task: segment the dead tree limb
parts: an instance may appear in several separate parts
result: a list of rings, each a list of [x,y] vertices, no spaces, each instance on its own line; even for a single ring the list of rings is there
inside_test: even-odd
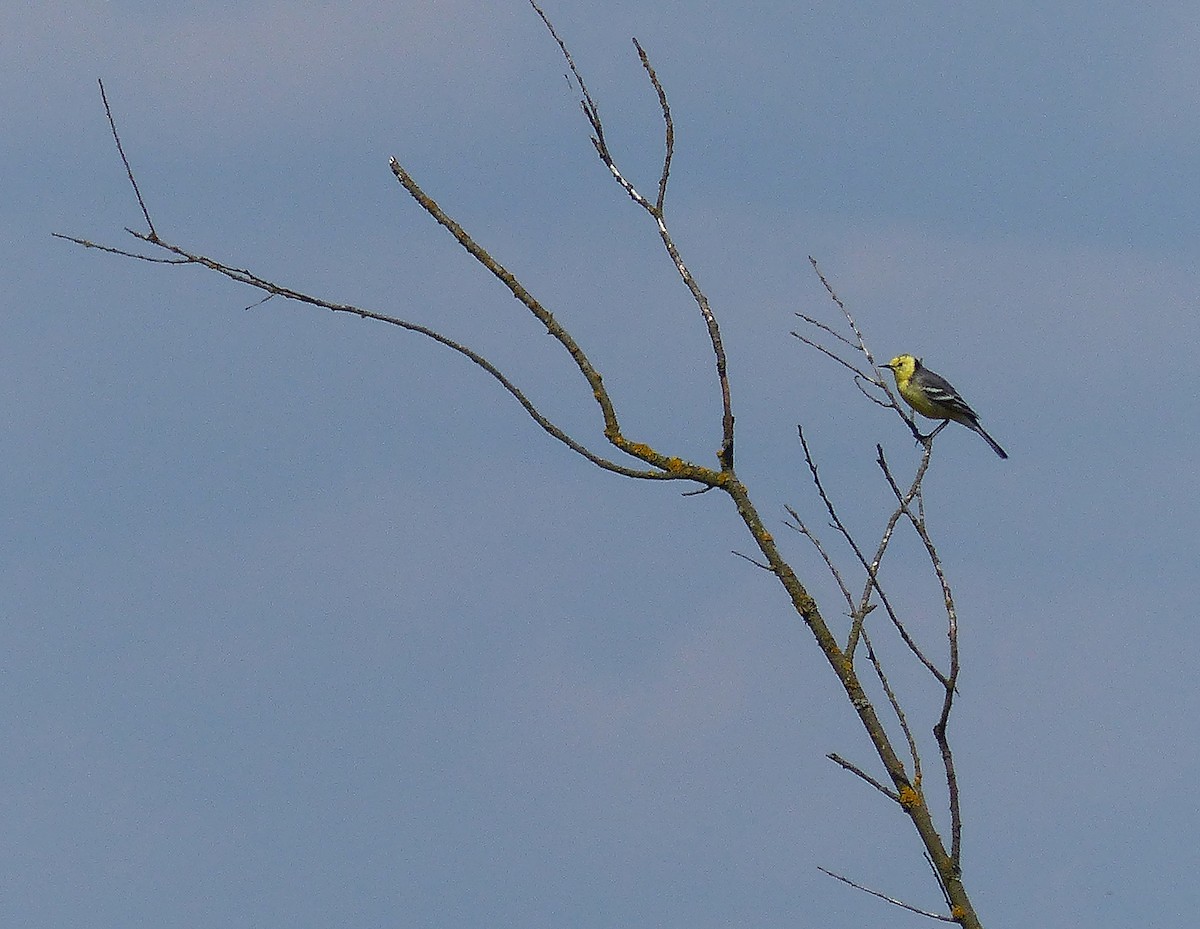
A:
[[[545,328],[572,360],[598,408],[606,441],[618,452],[641,463],[640,468],[601,456],[549,420],[506,374],[476,351],[430,327],[373,310],[310,295],[166,240],[155,226],[123,147],[106,94],[102,97],[118,150],[147,227],[145,232],[129,231],[150,253],[112,247],[77,236],[61,236],[79,245],[126,257],[170,265],[202,267],[263,293],[265,300],[273,297],[385,323],[433,340],[482,368],[508,392],[544,431],[598,467],[633,479],[683,481],[727,494],[763,559],[749,559],[777,577],[794,609],[814,637],[871,742],[887,778],[878,778],[835,754],[829,757],[881,792],[910,818],[946,898],[949,914],[922,911],[872,890],[867,891],[911,910],[972,929],[981,927],[960,875],[960,821],[952,757],[945,733],[953,702],[958,669],[955,608],[934,547],[926,532],[919,485],[932,447],[932,436],[918,436],[925,445],[924,459],[915,482],[902,492],[880,453],[880,464],[897,497],[896,509],[870,559],[844,526],[839,530],[867,573],[864,592],[856,601],[839,576],[839,583],[850,606],[851,630],[844,647],[803,582],[785,558],[734,468],[734,407],[720,325],[708,299],[680,253],[666,219],[666,204],[675,144],[675,130],[666,91],[643,46],[634,40],[640,62],[659,103],[665,134],[664,154],[653,200],[643,196],[622,171],[608,145],[599,109],[567,46],[535,0],[529,0],[562,53],[580,94],[580,105],[592,132],[592,143],[603,165],[633,202],[651,218],[663,246],[699,312],[709,338],[721,400],[716,468],[704,466],[624,435],[616,404],[593,362],[564,325],[518,279],[460,225],[424,190],[396,157],[389,160],[391,171],[410,198],[506,288]],[[865,625],[877,597],[910,650],[946,690],[937,736],[951,790],[953,820],[950,850],[945,847],[922,783],[919,751],[899,701],[871,645]],[[897,522],[906,518],[924,541],[940,578],[951,619],[952,651],[949,672],[941,672],[909,636],[878,581],[879,566]],[[843,348],[862,352],[867,368],[850,363],[809,336],[796,336],[848,368],[860,390],[874,402],[893,407],[916,433],[915,427],[882,378],[860,330],[814,261],[814,270],[845,315],[853,337],[842,336],[825,324],[803,317],[823,333],[836,335]],[[904,734],[911,762],[906,764],[858,674],[855,645],[864,641],[875,676]],[[840,521],[830,497],[818,481],[818,490],[837,526]],[[818,470],[808,457],[814,481]]]

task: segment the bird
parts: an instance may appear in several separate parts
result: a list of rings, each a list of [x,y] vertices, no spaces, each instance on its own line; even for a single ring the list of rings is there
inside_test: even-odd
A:
[[[921,360],[909,354],[902,354],[895,357],[884,366],[892,371],[900,394],[912,408],[927,418],[958,422],[981,435],[1000,458],[1008,459],[1007,453],[981,426],[978,416],[951,385],[942,377],[924,367]]]

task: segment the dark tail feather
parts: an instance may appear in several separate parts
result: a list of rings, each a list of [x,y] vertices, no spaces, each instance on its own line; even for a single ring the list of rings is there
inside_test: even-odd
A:
[[[982,426],[975,422],[971,427],[984,438],[996,454],[1002,459],[1007,459],[1008,455],[1000,445],[984,430]]]

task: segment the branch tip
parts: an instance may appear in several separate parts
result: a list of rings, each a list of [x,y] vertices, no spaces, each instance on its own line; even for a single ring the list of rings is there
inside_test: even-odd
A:
[[[158,237],[144,200],[123,147],[102,79],[97,78],[103,105],[119,155],[126,170],[128,179],[132,187],[148,227],[150,241],[156,242]]]

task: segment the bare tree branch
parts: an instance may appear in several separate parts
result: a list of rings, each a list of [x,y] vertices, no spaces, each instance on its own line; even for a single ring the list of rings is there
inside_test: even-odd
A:
[[[627,194],[654,219],[659,236],[676,269],[700,311],[708,332],[715,359],[717,376],[722,398],[722,439],[718,457],[722,471],[732,471],[734,456],[734,420],[726,357],[718,323],[707,298],[684,261],[665,222],[664,207],[671,160],[674,148],[674,129],[665,92],[642,46],[634,40],[640,58],[659,99],[666,130],[666,149],[656,202],[652,203],[639,192],[620,170],[607,145],[598,108],[586,86],[565,43],[535,0],[530,0],[531,5],[546,26],[563,55],[583,97],[581,106],[594,132],[592,140],[600,159]]]
[[[816,464],[802,427],[797,426],[805,459],[815,487],[831,518],[833,527],[842,535],[867,575],[866,587],[857,606],[846,591],[854,619],[845,652],[852,658],[862,625],[868,612],[867,608],[872,591],[879,595],[889,617],[908,648],[940,682],[946,678],[927,657],[912,638],[892,607],[878,579],[879,567],[896,522],[903,510],[897,510],[890,519],[874,557],[869,562],[838,514],[820,478]],[[918,487],[928,465],[927,456],[914,484],[914,489]],[[845,590],[841,577],[835,572],[835,577]],[[794,511],[788,508],[793,518],[800,522]],[[827,564],[833,570],[831,562],[822,552]]]
[[[946,779],[951,820],[951,860],[956,870],[961,869],[961,839],[962,825],[959,792],[953,755],[947,734],[947,728],[955,697],[957,680],[960,668],[959,658],[957,613],[952,592],[944,571],[943,565],[927,529],[923,512],[914,515],[910,506],[911,497],[907,499],[902,494],[888,466],[881,446],[877,446],[877,461],[902,510],[913,526],[925,548],[941,587],[948,622],[947,633],[949,642],[950,672],[942,681],[944,687],[942,710],[933,731],[942,759]]]
[[[795,315],[811,325],[825,332],[852,349],[860,351],[860,347],[835,330],[833,327],[804,313],[796,312]],[[868,376],[847,364],[847,366],[864,377]]]
[[[922,916],[945,922],[959,922],[960,920],[955,917],[924,910],[865,886],[818,865],[818,870],[833,878],[857,889],[884,900],[889,903]]]
[[[810,339],[793,331],[794,336],[830,357],[856,374],[855,383],[868,399],[895,410],[918,442],[925,442],[928,438],[921,433],[918,426],[882,375],[873,376],[865,373],[836,354]],[[855,347],[864,357],[873,371],[878,372],[879,366],[870,350],[860,329],[846,306],[823,273],[815,257],[809,256],[809,262],[830,297],[840,310],[855,338],[856,345],[830,327],[804,314],[795,314],[810,324],[833,335],[845,344]],[[862,387],[863,381],[883,391],[888,398],[887,402],[879,400]]]
[[[86,239],[60,233],[51,233],[52,237],[61,239],[88,248],[120,256],[158,264],[185,264],[192,263],[186,258],[165,258],[146,255],[93,242]],[[132,235],[142,238],[143,234],[127,229],[125,230]]]
[[[816,549],[841,591],[847,602],[848,609],[853,617],[856,608],[851,594],[839,570],[817,535],[810,530],[794,508],[785,504],[785,508],[792,520],[791,524],[785,521],[785,525],[804,535]]]
[[[657,94],[665,127],[665,154],[658,187],[658,194],[655,206],[660,216],[664,209],[666,193],[674,150],[674,126],[666,93],[641,44],[634,37],[633,41],[642,64]]]
[[[878,367],[866,343],[862,333],[847,308],[821,270],[817,261],[813,256],[809,256],[809,261],[822,284],[834,302],[839,308],[846,319],[851,331],[855,334],[859,350],[865,357],[874,370]],[[882,385],[886,389],[886,383]]]
[[[898,721],[908,745],[913,766],[913,773],[912,777],[914,789],[920,791],[923,779],[921,756],[913,733],[908,723],[906,715],[890,683],[868,635],[860,623],[862,639],[866,647],[868,659],[871,664]]]
[[[951,824],[950,870],[953,875],[961,874],[961,808],[954,759],[947,732],[956,692],[959,663],[956,610],[951,589],[935,547],[925,525],[921,484],[929,466],[933,440],[947,424],[943,423],[924,436],[883,377],[873,377],[814,339],[793,331],[795,337],[829,357],[851,372],[860,391],[871,401],[894,408],[923,448],[920,464],[907,491],[901,491],[885,460],[881,445],[877,446],[878,462],[898,503],[886,524],[874,557],[868,562],[846,531],[819,479],[802,431],[801,439],[818,494],[831,512],[834,527],[842,533],[867,573],[865,587],[857,608],[852,608],[852,628],[844,653],[851,662],[860,636],[866,644],[868,655],[903,729],[914,763],[914,781],[920,785],[920,758],[915,739],[865,632],[866,606],[872,595],[878,596],[901,640],[942,686],[942,709],[932,730],[943,762]],[[907,518],[922,541],[940,586],[947,614],[949,647],[949,671],[942,672],[913,640],[878,581],[878,572],[899,518]],[[841,311],[855,337],[854,342],[830,326],[803,313],[796,314],[808,324],[850,348],[856,348],[876,372],[878,368],[859,327],[813,258],[809,260],[829,295]],[[934,866],[944,893],[950,902],[951,893],[941,868]],[[865,388],[866,384],[883,391],[889,400],[881,401]],[[822,555],[839,584],[843,582],[823,551]]]
[[[510,273],[496,262],[422,192],[393,159],[393,170],[411,192],[441,223],[454,232],[473,255],[499,278],[528,306],[567,349],[591,386],[605,416],[606,435],[615,435],[622,440],[613,443],[653,465],[656,470],[633,469],[596,455],[545,417],[511,380],[482,355],[428,327],[353,305],[337,303],[303,293],[265,279],[246,269],[239,269],[167,242],[160,237],[153,223],[123,147],[102,82],[100,82],[102,98],[112,134],[130,183],[147,223],[148,232],[126,231],[144,243],[164,250],[175,257],[159,258],[100,244],[78,237],[54,233],[56,237],[108,253],[150,262],[179,265],[190,264],[205,267],[234,281],[292,301],[383,322],[424,336],[462,355],[487,372],[511,394],[542,429],[574,451],[603,469],[632,478],[658,480],[697,480],[712,484],[713,471],[688,464],[677,458],[668,458],[620,437],[616,417],[599,375],[570,336],[521,286]]]
[[[830,753],[825,756],[846,770],[854,774],[883,794],[899,804],[900,800],[899,795],[894,791],[887,787],[857,766],[836,753]]]
[[[237,282],[292,301],[385,323],[426,337],[465,357],[488,373],[517,401],[543,430],[575,452],[605,470],[632,478],[656,480],[695,480],[696,476],[683,473],[687,468],[677,471],[657,470],[649,471],[633,469],[596,455],[545,417],[519,388],[489,360],[468,347],[426,326],[353,305],[337,303],[303,293],[262,278],[246,269],[237,269],[205,256],[189,252],[164,240],[160,236],[131,232],[135,237],[178,256],[170,262],[200,265]],[[59,236],[70,241],[122,255],[138,258],[144,257],[65,236]]]
[[[875,383],[870,377],[862,372],[856,367],[842,358],[835,352],[827,348],[818,342],[807,337],[793,330],[791,334],[796,338],[830,358],[837,363],[848,369],[858,377],[865,379],[871,383]]]
[[[98,79],[98,83],[104,108],[118,151],[119,155],[126,170],[128,178],[147,224],[151,240],[157,239],[157,235],[141,193],[120,140],[112,112],[102,80]]]
[[[758,561],[744,554],[744,553],[734,550],[730,552],[735,556],[743,559],[756,567],[771,573],[772,570],[770,565]]]

